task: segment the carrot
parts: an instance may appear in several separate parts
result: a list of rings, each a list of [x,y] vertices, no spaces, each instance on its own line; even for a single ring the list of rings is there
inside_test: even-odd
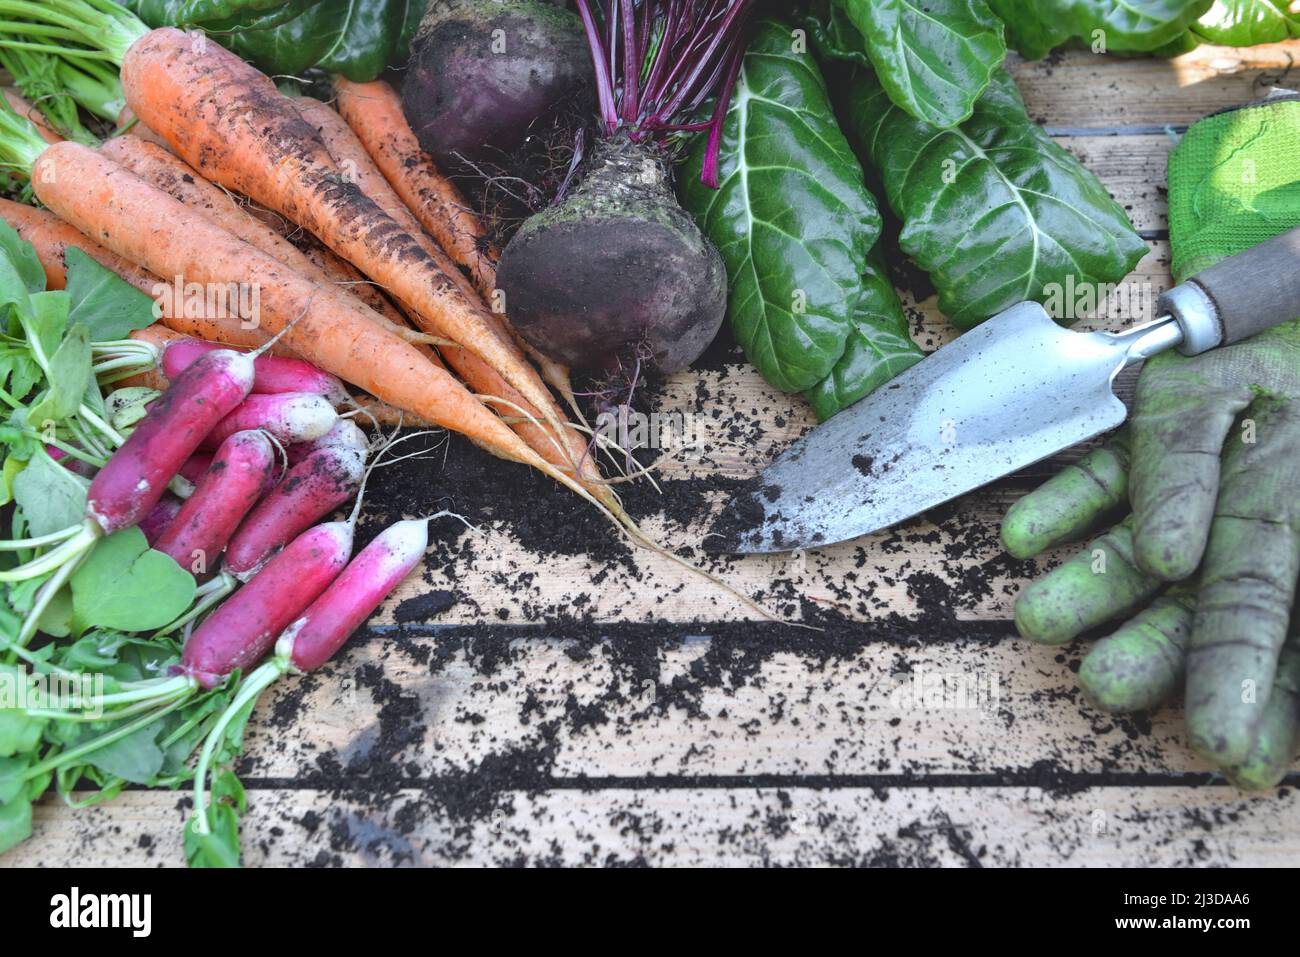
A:
[[[295,100],[300,115],[318,131],[334,162],[354,180],[360,191],[403,227],[460,287],[466,297],[477,300],[477,293],[447,256],[428,236],[379,170],[360,142],[340,116],[323,102],[302,96]],[[564,466],[583,461],[584,441],[580,433],[569,431],[566,450],[552,437],[557,434],[526,418],[556,420],[562,417],[559,408],[552,401],[543,415],[489,365],[476,355],[464,349],[449,348],[443,351],[443,360],[477,393],[506,400],[496,411],[517,421],[511,425],[536,452],[553,464]],[[495,332],[507,346],[513,349],[514,345],[493,314],[489,314]],[[607,497],[607,490],[602,488],[597,497]],[[594,469],[594,460],[588,459],[587,463]],[[526,361],[516,349],[519,361]]]
[[[54,129],[50,127],[44,115],[17,91],[9,87],[3,87],[0,91],[8,105],[15,113],[31,122],[41,137],[46,142],[52,144],[60,141],[65,138],[60,136]]]
[[[500,252],[490,240],[487,229],[454,184],[439,171],[430,156],[422,150],[405,117],[398,94],[385,82],[355,83],[339,75],[334,84],[338,97],[338,110],[374,164],[415,219],[462,267],[468,269],[484,299],[496,302],[496,273]],[[577,409],[568,369],[534,349],[520,337],[504,314],[493,313],[516,344],[539,365],[543,379],[562,394],[571,407]],[[363,191],[375,198],[362,184]]]
[[[455,341],[487,362],[534,407],[545,411],[551,401],[536,371],[500,340],[483,305],[469,301],[413,238],[343,176],[318,134],[298,113],[270,79],[228,51],[210,42],[197,50],[187,35],[173,28],[159,28],[136,40],[124,56],[121,75],[128,104],[142,120],[166,139],[174,151],[209,178],[289,217],[411,307],[436,334]],[[549,423],[559,432],[559,421]]]
[[[147,182],[201,213],[239,238],[253,245],[278,261],[321,285],[333,285],[334,279],[297,247],[264,223],[250,215],[247,210],[226,192],[205,180],[193,169],[173,154],[150,142],[133,137],[119,137],[104,144],[100,151]],[[340,290],[356,295],[369,305],[382,299],[373,288],[361,281]],[[401,324],[400,315],[388,305],[394,324]],[[357,274],[343,270],[348,282],[360,278]]]
[[[77,248],[148,295],[159,280],[149,273],[91,240],[78,230],[47,211],[0,198],[0,217],[14,229],[23,240],[32,244],[46,274],[47,289],[60,290],[66,288],[66,252],[69,247]]]
[[[478,293],[440,246],[425,233],[419,222],[397,194],[393,191],[367,151],[341,116],[325,103],[309,97],[295,97],[293,101],[301,117],[316,129],[336,165],[353,181],[360,191],[410,235],[438,265],[443,274],[453,281],[464,295],[472,301],[478,300]]]
[[[130,136],[156,145],[166,149],[169,148],[165,140],[142,123],[129,107],[124,107],[119,114],[116,123],[117,128],[121,136]]]
[[[359,84],[340,76],[333,82],[338,98],[338,111],[389,183],[423,227],[454,260],[469,271],[483,296],[490,298],[496,289],[496,269],[499,252],[493,245],[483,224],[455,185],[437,170],[431,157],[423,152],[404,115],[399,94],[383,80]]]
[[[159,274],[181,274],[198,283],[248,282],[261,290],[262,332],[284,333],[284,341],[304,358],[392,404],[465,435],[501,457],[530,464],[588,498],[584,489],[537,455],[447,372],[429,362],[415,347],[370,320],[364,306],[311,282],[143,181],[99,153],[71,142],[51,145],[35,163],[32,179],[39,199],[67,221],[80,226],[114,252]]]
[[[311,263],[325,274],[330,282],[355,296],[394,325],[401,327],[407,325],[406,319],[378,287],[353,266],[335,254],[309,234],[298,229],[299,239],[290,240]]]

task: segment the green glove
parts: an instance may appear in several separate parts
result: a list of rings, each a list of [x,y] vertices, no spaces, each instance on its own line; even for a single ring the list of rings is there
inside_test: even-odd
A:
[[[1187,666],[1188,718],[1194,744],[1244,786],[1269,786],[1286,771],[1295,737],[1300,651],[1282,653],[1300,562],[1300,369],[1300,326],[1294,324],[1190,360],[1171,352],[1150,361],[1141,375],[1130,432],[1086,457],[1013,507],[1004,523],[1004,540],[1012,554],[1024,557],[1092,532],[1131,500],[1134,514],[1065,565],[1024,590],[1015,615],[1021,633],[1044,642],[1063,642],[1116,618],[1134,616],[1089,653],[1080,671],[1081,686],[1100,707],[1118,711],[1154,707],[1176,689]],[[1193,126],[1170,160],[1170,202],[1175,274],[1180,280],[1300,222],[1300,99],[1269,101],[1212,117]],[[1166,583],[1188,579],[1205,559],[1198,588],[1188,582],[1170,589]]]

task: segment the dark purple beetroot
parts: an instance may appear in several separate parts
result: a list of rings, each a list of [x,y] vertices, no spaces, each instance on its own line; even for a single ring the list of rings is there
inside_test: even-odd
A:
[[[505,248],[497,279],[516,329],[539,351],[575,369],[601,370],[621,361],[647,361],[658,371],[669,373],[684,369],[699,356],[717,334],[725,315],[727,286],[723,260],[677,203],[670,186],[669,171],[659,150],[617,137],[600,142],[589,173],[563,202],[530,219]]]
[[[472,162],[518,149],[534,123],[561,104],[580,97],[591,89],[591,61],[578,16],[549,3],[532,0],[432,0],[414,40],[402,92],[403,110],[423,149],[449,170],[463,169],[466,159]]]

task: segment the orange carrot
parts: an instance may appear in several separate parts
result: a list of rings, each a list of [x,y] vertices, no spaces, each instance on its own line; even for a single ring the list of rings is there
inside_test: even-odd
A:
[[[418,313],[427,327],[480,356],[535,407],[545,412],[551,401],[537,372],[494,332],[489,314],[481,303],[470,302],[412,237],[349,182],[331,158],[318,133],[298,113],[270,79],[233,54],[212,43],[196,48],[187,35],[173,28],[159,28],[138,39],[125,54],[121,75],[127,101],[136,114],[207,178],[246,195],[303,226]]]
[[[0,91],[11,110],[19,116],[29,120],[37,130],[42,139],[51,144],[61,141],[63,137],[50,127],[45,116],[28,101],[17,91],[9,87],[3,87]]]
[[[261,330],[284,335],[284,341],[304,358],[384,400],[465,435],[501,457],[530,464],[588,498],[588,492],[538,456],[448,373],[428,361],[410,344],[366,318],[361,305],[316,284],[239,239],[95,151],[67,142],[50,146],[35,163],[32,179],[37,195],[53,211],[124,258],[141,264],[157,275],[183,275],[193,282],[219,284],[242,281],[261,291]]]
[[[70,246],[77,248],[145,293],[151,294],[159,279],[91,240],[78,230],[47,211],[0,198],[0,217],[14,229],[22,239],[32,244],[46,274],[46,288],[52,290],[66,289],[66,270],[65,253]]]
[[[131,136],[169,150],[167,142],[138,119],[129,107],[124,107],[119,114],[116,123],[117,128],[122,136]]]
[[[382,80],[366,83],[352,82],[339,75],[333,83],[338,96],[338,111],[353,131],[384,176],[424,228],[455,261],[469,271],[483,296],[491,298],[496,288],[496,268],[499,255],[492,243],[483,224],[455,185],[438,171],[431,158],[421,150],[417,139],[406,120],[398,93]]]
[[[491,302],[496,302],[496,274],[500,251],[492,244],[486,227],[454,184],[438,170],[430,155],[421,150],[417,139],[406,120],[398,94],[386,82],[356,83],[340,76],[335,79],[339,111],[386,180],[425,231],[434,237],[458,264],[469,270],[482,295]],[[537,351],[518,335],[506,316],[495,314],[513,342],[538,364],[544,380],[562,394],[572,408],[577,409],[568,369]]]
[[[321,285],[333,285],[333,278],[294,245],[249,213],[229,194],[205,180],[194,170],[173,154],[147,141],[133,137],[119,137],[104,144],[99,151],[146,181],[202,214],[234,235]],[[342,291],[356,295],[369,306],[373,301],[363,293],[376,290],[362,282],[352,286],[340,287]],[[393,323],[400,325],[404,322],[389,304]]]
[[[318,130],[335,163],[351,177],[363,193],[415,237],[446,273],[459,281],[466,296],[477,300],[477,293],[446,255],[424,232],[341,117],[327,105],[317,100],[303,97],[295,100],[300,115]],[[555,441],[556,433],[526,419],[562,419],[559,407],[552,402],[544,416],[490,366],[476,355],[464,349],[448,348],[443,350],[443,359],[476,393],[507,400],[496,407],[496,412],[515,420],[511,425],[539,455],[560,467],[583,461],[585,473],[595,472],[595,459],[584,455],[585,441],[579,431],[567,430],[566,448]],[[494,330],[510,348],[515,346],[495,320],[499,317],[489,314],[494,322]],[[599,497],[607,496],[608,488],[601,486],[589,489]]]

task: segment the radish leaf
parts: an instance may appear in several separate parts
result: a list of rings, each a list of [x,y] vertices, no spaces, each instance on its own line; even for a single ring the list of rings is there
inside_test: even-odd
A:
[[[16,700],[6,700],[26,679],[25,670],[17,666],[0,664],[0,679],[7,690],[6,695],[0,695],[0,757],[8,757],[31,751],[38,745],[47,719],[31,717],[17,707],[20,702]]]
[[[26,467],[13,480],[14,498],[28,525],[29,535],[36,536],[50,534],[80,523],[83,519],[89,482],[55,462],[41,449],[31,459]]]
[[[33,245],[21,239],[17,233],[8,223],[0,222],[0,253],[8,262],[8,266],[29,294],[44,291],[46,287],[46,276]]]
[[[45,428],[44,423],[56,423],[76,412],[83,401],[93,380],[90,338],[86,324],[80,322],[71,328],[50,359],[47,374],[47,391],[42,399],[27,410],[27,423],[39,430]]]
[[[195,580],[169,556],[149,548],[144,535],[137,527],[115,533],[99,542],[71,578],[75,626],[80,630],[95,626],[130,631],[143,631],[163,626],[184,612],[194,598]]]
[[[77,248],[71,247],[65,253],[67,268],[67,290],[70,300],[69,322],[86,322],[93,341],[111,341],[125,338],[131,331],[145,328],[155,321],[153,299],[128,283]]]
[[[129,735],[88,753],[84,759],[86,763],[111,776],[118,777],[135,784],[149,784],[163,767],[164,755],[156,743],[160,733],[165,726],[164,722],[156,721],[143,727]],[[69,745],[82,744],[102,735],[113,725],[80,724],[80,737]]]
[[[851,87],[850,118],[864,153],[882,180],[889,203],[903,223],[899,244],[929,275],[939,293],[939,306],[955,325],[964,330],[1021,301],[1044,301],[1055,286],[1080,288],[1121,281],[1148,251],[1121,209],[1092,174],[1030,119],[1012,78],[1000,70],[967,123],[947,131],[916,120],[894,104],[869,72],[858,70]]]
[[[827,376],[845,350],[868,253],[882,228],[876,203],[864,186],[862,169],[835,121],[824,80],[810,54],[795,51],[790,27],[768,19],[757,24],[729,110],[720,151],[720,189],[712,190],[700,181],[707,143],[700,136],[679,178],[682,203],[723,255],[730,281],[729,320],[749,359],[771,385],[786,391],[806,390]]]
[[[836,0],[864,37],[868,55],[891,100],[916,118],[936,126],[951,127],[970,117],[976,102],[1007,53],[1003,24],[984,0]]]
[[[32,832],[32,819],[31,802],[22,795],[9,802],[0,804],[0,854],[29,838]]]

